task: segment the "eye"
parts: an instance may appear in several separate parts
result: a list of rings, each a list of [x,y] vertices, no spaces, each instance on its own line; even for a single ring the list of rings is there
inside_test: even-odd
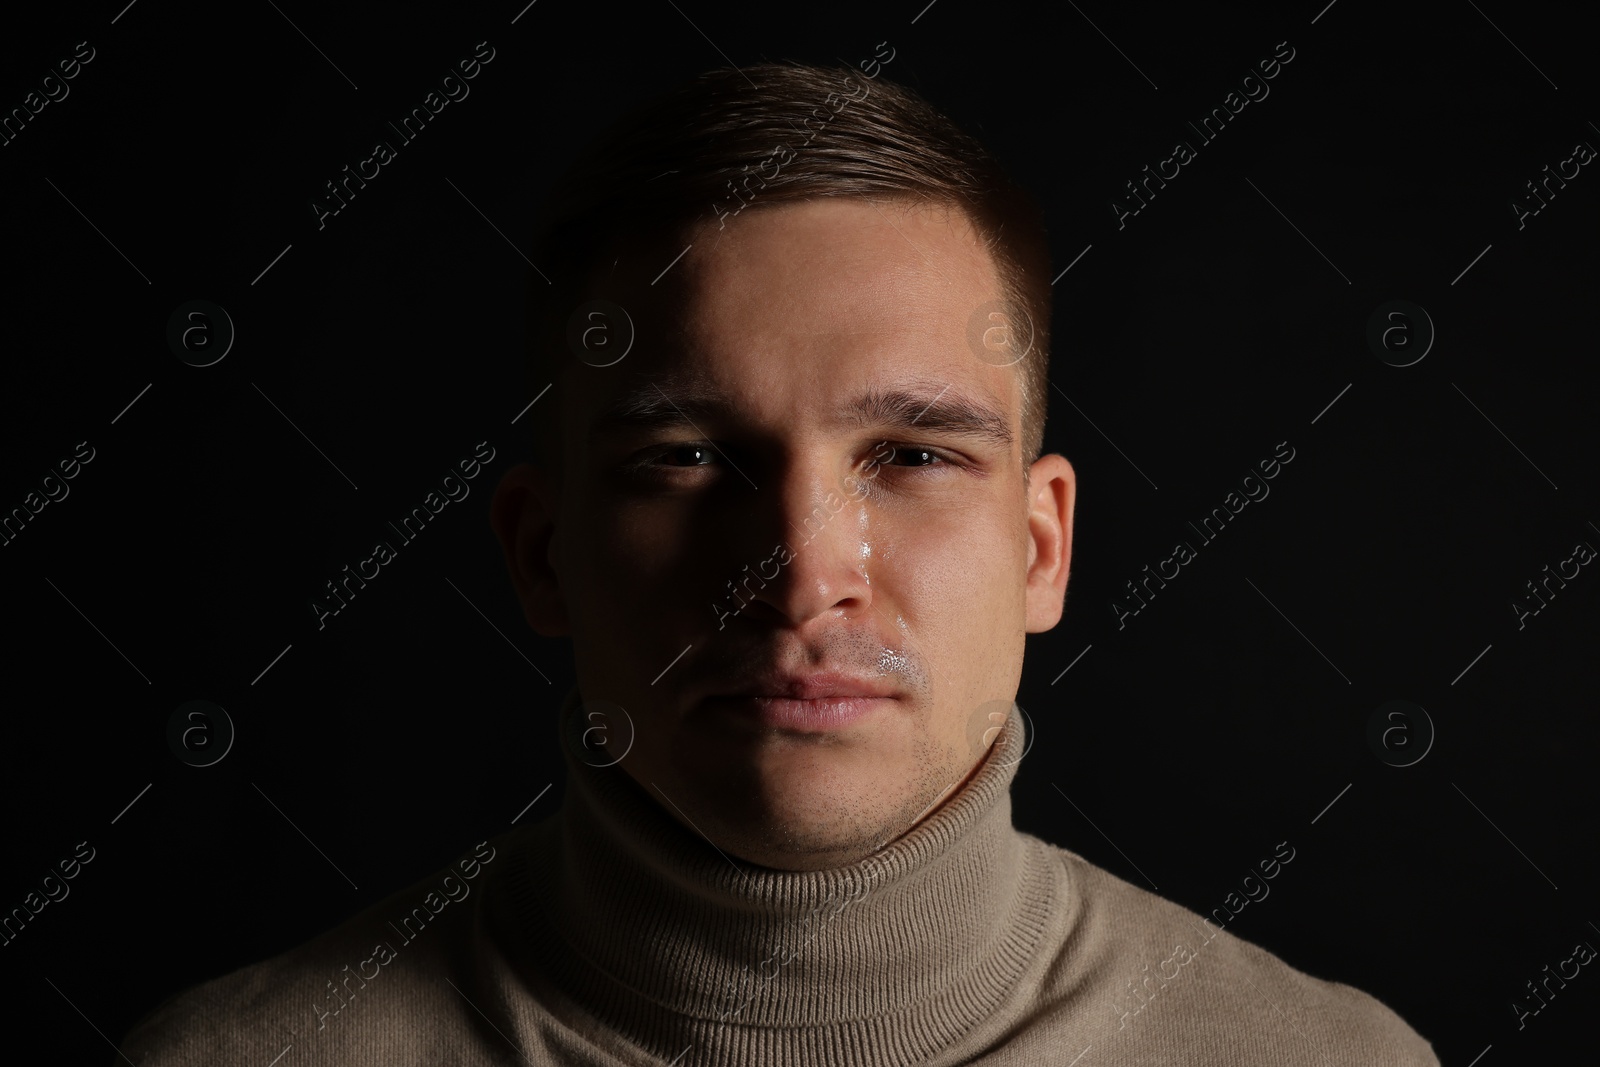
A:
[[[894,463],[903,460],[910,460],[909,466],[916,467],[928,467],[944,465],[948,465],[949,461],[942,454],[931,449],[919,446],[892,446],[892,453],[887,462]]]
[[[716,455],[715,451],[707,445],[701,444],[690,443],[671,445],[657,451],[644,458],[654,460],[666,460],[665,466],[700,466],[714,459]],[[680,463],[674,461],[685,461]]]
[[[865,485],[877,482],[886,488],[892,485],[905,490],[915,487],[930,489],[947,485],[950,479],[962,474],[977,475],[979,471],[970,460],[960,454],[924,446],[880,441],[860,464],[856,476],[859,486],[851,491],[857,493],[865,491]]]
[[[708,466],[721,458],[715,450],[706,442],[683,442],[663,445],[646,451],[623,464],[622,470],[626,473],[648,477],[664,478],[672,476],[668,472]]]

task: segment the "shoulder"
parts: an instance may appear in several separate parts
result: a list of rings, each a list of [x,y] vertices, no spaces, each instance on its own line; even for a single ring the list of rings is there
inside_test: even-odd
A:
[[[1226,929],[1229,919],[1268,900],[1275,883],[1261,876],[1249,879],[1244,892],[1228,893],[1213,912],[1202,915],[1120,878],[1065,849],[1039,841],[1035,844],[1061,864],[1066,876],[1070,929],[1038,993],[1070,1014],[1089,1019],[1108,1052],[1118,1045],[1139,1062],[1231,1065],[1237,1067],[1358,1062],[1379,1067],[1439,1067],[1431,1045],[1388,1006],[1358,988],[1305,973]],[[1271,868],[1279,881],[1294,855],[1288,848]]]
[[[437,980],[460,957],[472,934],[478,893],[490,883],[495,859],[504,853],[505,836],[471,849],[445,868],[378,901],[347,920],[288,951],[178,992],[141,1019],[118,1044],[123,1056],[137,1067],[186,1067],[238,1062],[274,1063],[293,1047],[297,1051],[282,1062],[342,1063],[347,1052],[361,1048],[369,1056],[391,1041],[398,1048],[416,1048],[416,1009],[433,998],[448,1006],[450,987]]]

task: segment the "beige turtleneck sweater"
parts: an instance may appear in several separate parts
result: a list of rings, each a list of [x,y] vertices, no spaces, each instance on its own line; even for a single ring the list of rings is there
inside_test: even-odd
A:
[[[401,1067],[405,1065],[584,1065],[588,1067],[785,1067],[918,1064],[999,1067],[1150,1065],[1197,1067],[1439,1067],[1430,1045],[1383,1004],[1351,987],[1310,977],[1198,916],[1011,826],[1010,791],[1023,725],[1016,709],[976,775],[914,830],[860,863],[825,871],[789,872],[738,864],[676,821],[618,767],[597,769],[569,756],[567,799],[556,814],[481,844],[458,862],[287,953],[186,990],[145,1018],[119,1045],[136,1067]],[[574,689],[561,707],[567,718],[579,707]]]

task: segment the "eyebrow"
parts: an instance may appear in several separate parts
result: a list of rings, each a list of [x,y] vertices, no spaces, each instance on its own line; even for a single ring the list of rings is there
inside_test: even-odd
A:
[[[950,382],[917,380],[892,388],[871,387],[845,403],[828,419],[830,424],[902,432],[920,431],[966,437],[1009,450],[1016,440],[1005,415],[988,403],[950,392]],[[704,378],[668,375],[643,380],[606,402],[591,421],[592,436],[613,429],[641,430],[692,427],[707,421],[738,419],[738,410]]]

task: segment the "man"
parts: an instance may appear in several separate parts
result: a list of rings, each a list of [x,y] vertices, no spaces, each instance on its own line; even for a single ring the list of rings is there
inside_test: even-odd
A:
[[[877,77],[890,52],[849,71],[779,64],[710,73],[621,122],[562,181],[542,231],[531,323],[533,389],[553,385],[531,462],[505,474],[491,516],[528,624],[542,636],[571,636],[578,682],[559,711],[570,776],[559,813],[480,845],[468,858],[290,953],[205,984],[162,1007],[120,1046],[135,1065],[224,1063],[841,1064],[1438,1065],[1428,1043],[1371,996],[1301,973],[1195,915],[1012,827],[1008,792],[1025,737],[1016,696],[1026,638],[1061,618],[1069,569],[1076,480],[1065,457],[1042,453],[1050,308],[1049,259],[1036,206],[1008,183],[990,155],[911,93]]]

